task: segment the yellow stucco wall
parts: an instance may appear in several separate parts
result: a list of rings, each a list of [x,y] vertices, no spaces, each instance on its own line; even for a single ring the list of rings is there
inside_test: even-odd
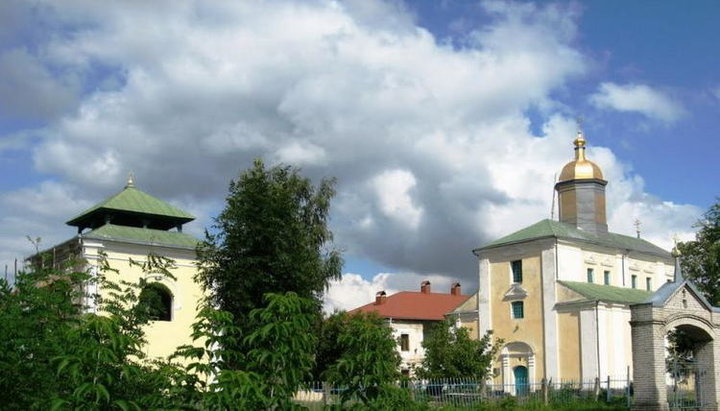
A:
[[[581,376],[580,363],[581,363],[580,326],[579,311],[574,312],[566,312],[558,314],[558,327],[561,331],[561,337],[558,341],[559,345],[558,349],[559,355],[559,365],[560,377],[564,380],[580,380]]]
[[[528,295],[523,299],[524,305],[524,319],[513,319],[511,313],[511,301],[504,301],[504,296],[512,286],[512,278],[510,266],[510,261],[492,262],[490,269],[492,280],[490,300],[492,305],[492,327],[495,337],[503,339],[505,343],[518,342],[523,342],[531,346],[535,354],[535,374],[532,379],[540,379],[544,373],[543,338],[542,323],[541,274],[541,261],[540,256],[533,256],[522,259],[523,280],[521,285]],[[523,361],[513,358],[511,362],[511,368],[517,365],[528,365]],[[497,360],[494,367],[500,369],[503,365]],[[498,375],[496,382],[501,382]]]
[[[114,269],[118,270],[117,274],[110,272],[106,273],[107,278],[116,282],[120,279],[134,283],[143,278],[150,282],[158,282],[166,286],[171,292],[173,296],[171,321],[153,321],[145,327],[147,343],[144,350],[148,358],[162,358],[172,354],[178,346],[193,343],[190,336],[192,323],[196,321],[197,305],[202,295],[202,288],[192,280],[196,272],[194,250],[170,250],[157,247],[149,247],[120,245],[114,248],[112,244],[105,244],[103,251],[107,257],[108,264]],[[176,268],[171,271],[175,279],[154,275],[144,274],[141,266],[132,266],[128,263],[130,258],[139,263],[145,261],[149,252],[165,256],[174,260]],[[92,258],[88,259],[93,264],[93,257],[98,254],[92,250],[87,256]],[[107,290],[100,289],[99,292],[102,297],[107,294]]]

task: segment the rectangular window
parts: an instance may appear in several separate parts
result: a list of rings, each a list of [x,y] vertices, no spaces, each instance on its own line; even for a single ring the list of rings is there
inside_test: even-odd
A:
[[[637,275],[631,275],[631,286],[633,289],[637,288]]]
[[[512,276],[513,283],[522,283],[523,279],[522,272],[522,261],[520,260],[516,260],[511,262]]]
[[[651,291],[652,289],[652,278],[648,277],[646,279],[646,290]]]
[[[587,282],[590,283],[594,283],[594,269],[592,268],[588,268],[587,271]]]
[[[522,301],[511,302],[512,314],[513,319],[520,319],[524,318],[524,305]]]
[[[409,351],[409,334],[401,334],[400,339],[401,352],[402,351]]]
[[[604,271],[604,284],[606,285],[610,285],[610,271]]]

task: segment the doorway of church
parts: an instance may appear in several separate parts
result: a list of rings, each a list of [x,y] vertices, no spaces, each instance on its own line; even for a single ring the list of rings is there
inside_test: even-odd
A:
[[[513,373],[515,382],[515,390],[517,396],[523,396],[527,395],[529,389],[528,372],[527,367],[523,366],[517,366],[513,369]]]

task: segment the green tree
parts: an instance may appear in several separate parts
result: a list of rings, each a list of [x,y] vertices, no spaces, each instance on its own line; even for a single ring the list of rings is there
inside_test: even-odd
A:
[[[155,363],[145,360],[141,347],[144,342],[143,326],[148,322],[147,309],[138,303],[138,295],[145,283],[114,282],[107,277],[113,273],[101,257],[100,271],[96,277],[76,268],[84,265],[79,262],[60,269],[48,268],[39,256],[28,270],[18,274],[14,288],[5,283],[0,284],[0,372],[0,406],[4,409],[47,409],[52,407],[83,409],[171,408],[176,407],[174,396],[170,394],[187,375],[179,368],[169,363]],[[155,274],[166,273],[173,263],[150,256],[142,268]],[[84,293],[93,282],[106,291],[105,298]],[[98,309],[98,313],[88,312],[85,302],[92,302]]]
[[[416,374],[421,378],[433,379],[456,378],[472,378],[479,381],[486,379],[489,374],[492,362],[502,341],[492,341],[492,334],[488,333],[479,340],[472,339],[467,328],[462,327],[456,328],[451,320],[446,319],[435,326],[427,339],[422,342],[425,349],[425,357]]]
[[[676,247],[681,257],[681,265],[686,278],[691,279],[705,295],[709,302],[716,306],[720,304],[720,199],[703,216],[696,224],[697,230],[695,241],[679,242]]]
[[[53,358],[59,383],[57,392],[51,397],[53,408],[94,409],[151,409],[173,407],[179,405],[169,393],[176,381],[170,376],[185,378],[179,367],[170,363],[147,361],[142,348],[146,342],[143,327],[151,320],[152,311],[138,298],[147,285],[146,281],[130,282],[121,279],[119,272],[108,265],[102,257],[99,262],[99,275],[86,279],[85,284],[97,282],[104,296],[94,295],[85,296],[94,301],[98,313],[83,313],[76,324],[72,324],[64,330],[63,337],[65,346],[60,354]],[[130,266],[140,266],[145,273],[172,277],[170,271],[174,266],[174,261],[150,254],[143,264],[130,260]]]
[[[343,311],[338,311],[326,318],[320,320],[317,325],[316,333],[318,337],[315,366],[312,373],[313,377],[315,381],[324,381],[326,372],[329,367],[337,362],[343,353],[342,346],[337,343],[340,335],[343,331],[347,322],[347,313]]]
[[[203,392],[200,408],[215,409],[292,409],[292,396],[309,377],[314,361],[315,338],[312,332],[315,304],[310,300],[298,297],[295,293],[277,294],[268,293],[265,298],[265,305],[252,311],[249,316],[249,334],[243,337],[238,327],[234,325],[232,314],[206,306],[202,308],[198,321],[193,325],[193,339],[197,342],[203,342],[202,346],[183,346],[175,355],[189,360],[188,373],[213,376],[213,381],[208,387],[200,380],[195,381],[196,391]],[[235,350],[237,337],[243,339],[243,351]],[[229,364],[238,364],[240,368],[231,368]]]
[[[206,240],[198,247],[199,269],[198,279],[210,295],[210,304],[232,314],[236,325],[246,335],[251,324],[248,320],[250,311],[264,305],[263,298],[266,293],[278,293],[295,292],[299,297],[314,300],[319,315],[320,299],[330,280],[340,277],[342,262],[339,252],[331,247],[332,235],[327,226],[330,201],[334,193],[334,180],[323,179],[316,188],[309,179],[300,176],[298,169],[287,166],[277,166],[267,169],[261,160],[256,160],[252,168],[242,173],[237,180],[231,182],[225,208],[215,220],[211,230],[206,233]],[[236,341],[242,345],[242,338]]]
[[[55,375],[56,367],[52,360],[66,349],[66,336],[69,329],[76,326],[80,323],[81,306],[77,302],[82,300],[82,285],[90,278],[86,272],[70,270],[66,273],[61,273],[38,264],[28,270],[18,273],[13,286],[0,278],[0,409],[28,409],[40,407],[42,402],[53,396],[58,389],[58,383]]]
[[[369,406],[378,402],[388,401],[396,396],[397,390],[394,384],[401,376],[398,370],[400,359],[396,349],[396,342],[392,335],[392,331],[382,318],[374,313],[358,313],[353,315],[341,314],[344,323],[341,330],[338,334],[337,343],[340,348],[341,354],[338,360],[328,368],[325,374],[328,380],[336,386],[344,388],[341,397],[343,403],[356,399]]]

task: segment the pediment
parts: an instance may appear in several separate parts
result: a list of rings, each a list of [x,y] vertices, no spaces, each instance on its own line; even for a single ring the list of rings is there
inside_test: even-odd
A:
[[[520,300],[526,298],[528,294],[526,290],[525,290],[520,283],[514,283],[504,295],[502,300],[507,301]]]
[[[710,312],[711,308],[703,298],[697,294],[695,289],[689,283],[685,282],[685,284],[676,291],[667,301],[665,305],[666,308],[671,308],[681,310],[688,310],[693,311],[706,310]]]

